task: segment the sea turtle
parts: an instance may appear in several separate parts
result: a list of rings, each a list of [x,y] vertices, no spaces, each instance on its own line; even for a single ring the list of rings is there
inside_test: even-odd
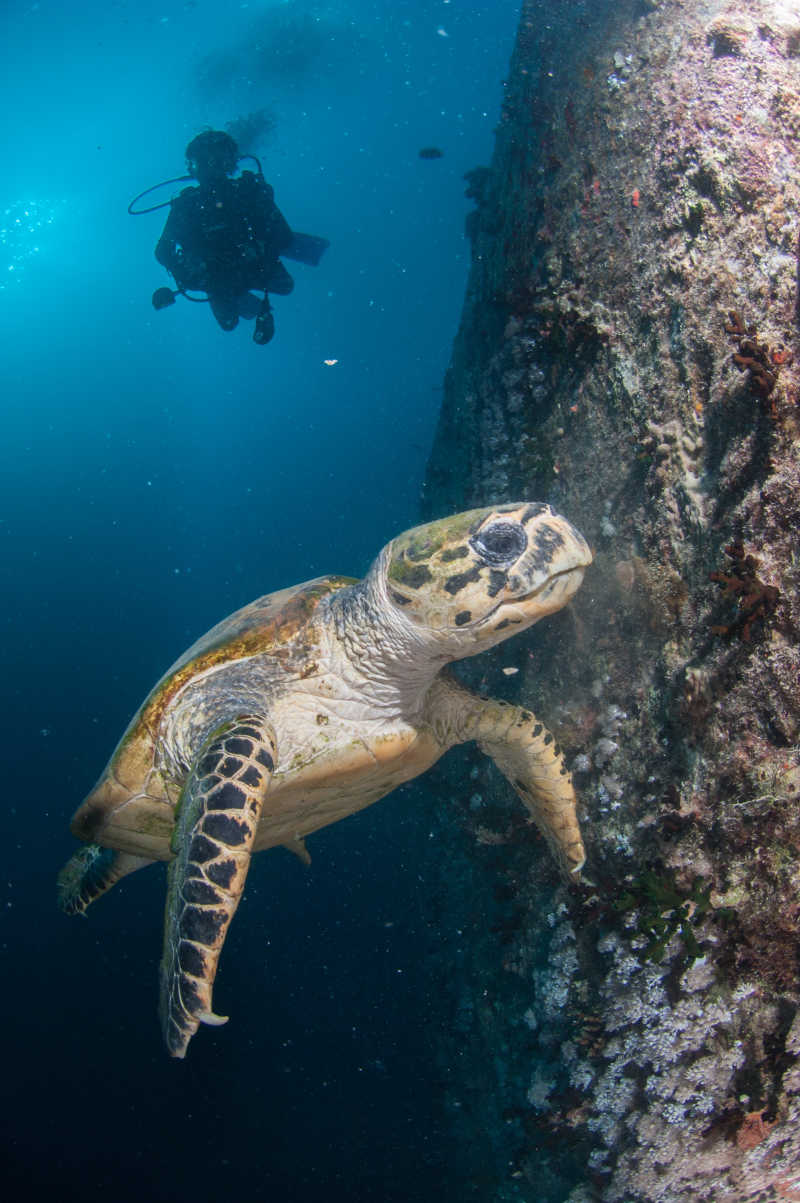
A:
[[[487,649],[564,606],[575,593],[593,556],[582,536],[545,503],[514,503],[469,511],[409,530],[383,548],[363,581],[330,575],[258,599],[225,619],[186,651],[153,689],[123,735],[101,779],[73,817],[71,832],[90,846],[79,850],[60,872],[59,897],[65,911],[79,913],[120,878],[152,861],[169,861],[160,1000],[162,1030],[170,1054],[182,1058],[199,1025],[226,1022],[212,1011],[211,993],[222,945],[243,890],[252,852],[284,844],[305,858],[305,836],[365,807],[426,770],[453,745],[474,739],[513,784],[567,875],[576,875],[585,861],[571,780],[552,736],[529,710],[476,695],[441,671],[446,664]]]

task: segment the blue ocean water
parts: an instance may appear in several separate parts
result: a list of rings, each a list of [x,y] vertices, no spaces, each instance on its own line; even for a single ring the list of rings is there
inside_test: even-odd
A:
[[[257,858],[223,960],[214,1000],[231,1024],[201,1031],[184,1064],[172,1062],[161,1048],[155,1013],[164,880],[160,865],[129,877],[79,922],[55,910],[54,873],[74,848],[67,824],[148,688],[183,648],[218,619],[255,596],[329,571],[360,575],[386,540],[418,520],[418,498],[468,268],[463,173],[488,159],[519,7],[510,0],[353,0],[337,3],[96,2],[7,1],[0,14],[0,96],[6,117],[0,207],[3,431],[0,512],[5,760],[2,823],[4,1063],[4,1189],[10,1198],[169,1199],[415,1200],[464,1198],[460,1153],[440,1115],[433,1049],[446,1013],[434,988],[436,955],[447,935],[436,930],[436,903],[417,868],[434,799],[421,783],[312,839],[310,870],[282,851]],[[326,236],[332,244],[320,266],[291,265],[296,291],[274,301],[278,334],[266,349],[253,345],[249,322],[225,335],[205,307],[185,302],[155,313],[149,295],[168,279],[151,254],[165,214],[131,218],[125,205],[140,190],[184,171],[183,148],[194,134],[264,109],[275,126],[256,148],[279,205],[294,228]],[[426,145],[442,149],[442,159],[419,158]]]

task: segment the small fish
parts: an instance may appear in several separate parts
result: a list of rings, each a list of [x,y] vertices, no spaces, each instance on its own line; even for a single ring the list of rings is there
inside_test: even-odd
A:
[[[444,153],[442,150],[436,147],[431,146],[421,148],[418,153],[420,158],[428,160],[438,159],[443,157]]]
[[[509,676],[517,674],[519,671],[518,667],[509,666],[502,669],[503,674]]]
[[[338,359],[334,358],[326,359],[323,361],[326,366],[333,366],[338,363]]]

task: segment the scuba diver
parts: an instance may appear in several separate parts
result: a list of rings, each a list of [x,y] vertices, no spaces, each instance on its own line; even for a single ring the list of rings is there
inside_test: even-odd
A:
[[[169,202],[170,212],[155,249],[155,258],[173,275],[178,289],[160,288],[153,294],[152,303],[157,310],[173,303],[178,292],[187,295],[187,290],[205,292],[215,318],[224,331],[234,330],[240,318],[255,318],[254,342],[264,346],[273,338],[275,325],[268,294],[289,295],[295,282],[279,259],[281,255],[316,265],[328,243],[325,239],[294,233],[275,203],[273,190],[263,177],[257,158],[258,172],[244,170],[234,178],[240,156],[235,140],[223,131],[208,130],[196,136],[186,147],[187,169],[198,185],[185,188]],[[128,208],[134,214],[153,211],[132,209],[143,193]],[[251,291],[263,292],[263,300]]]

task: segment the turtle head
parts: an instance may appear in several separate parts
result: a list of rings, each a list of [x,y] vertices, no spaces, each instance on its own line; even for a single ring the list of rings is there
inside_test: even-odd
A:
[[[563,607],[576,592],[593,557],[584,538],[571,524],[543,503],[512,503],[465,512],[411,530],[394,539],[382,552],[373,570],[381,577],[387,604],[403,614],[416,627],[426,628],[448,648],[449,658],[456,659],[472,655],[532,625],[541,618]]]

